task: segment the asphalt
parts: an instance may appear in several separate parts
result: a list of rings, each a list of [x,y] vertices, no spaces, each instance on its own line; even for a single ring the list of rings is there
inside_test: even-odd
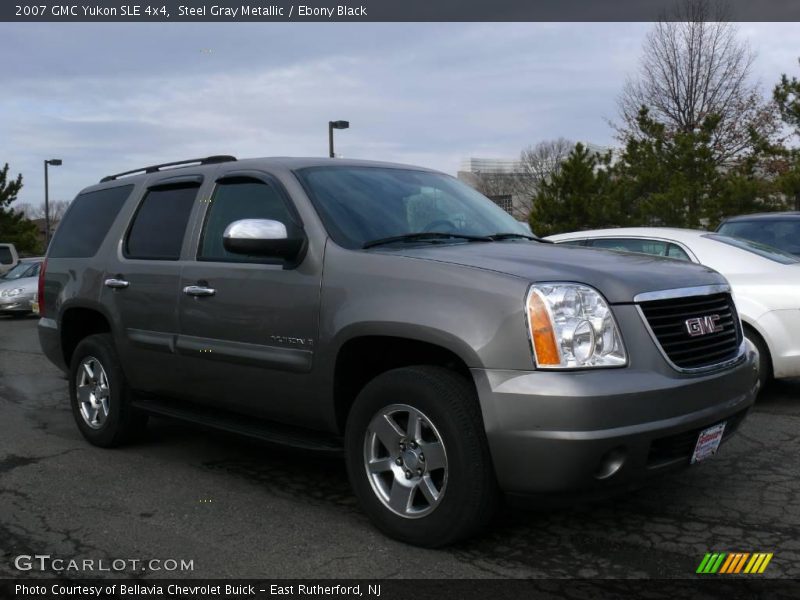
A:
[[[505,509],[485,536],[442,550],[417,549],[392,541],[375,530],[357,507],[340,460],[309,455],[202,430],[168,420],[152,419],[146,439],[126,448],[103,450],[87,445],[79,435],[68,406],[66,379],[39,352],[35,319],[0,318],[0,578],[49,574],[15,569],[15,557],[44,553],[56,558],[104,561],[107,569],[113,559],[193,561],[192,571],[124,571],[140,577],[275,577],[562,578],[691,578],[706,551],[774,552],[764,577],[800,578],[800,380],[778,384],[766,391],[735,437],[710,461],[664,478],[635,493],[603,502],[530,512]]]

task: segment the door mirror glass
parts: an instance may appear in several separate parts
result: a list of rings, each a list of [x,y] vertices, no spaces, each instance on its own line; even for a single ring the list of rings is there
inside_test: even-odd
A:
[[[273,257],[291,260],[297,257],[303,246],[304,238],[298,234],[290,235],[285,224],[279,221],[264,219],[242,219],[229,224],[226,228],[223,235],[223,247],[229,252],[240,254]]]

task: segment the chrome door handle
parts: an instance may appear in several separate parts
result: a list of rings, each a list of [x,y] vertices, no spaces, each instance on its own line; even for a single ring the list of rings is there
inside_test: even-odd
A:
[[[114,289],[124,289],[129,287],[130,283],[124,279],[112,278],[107,278],[104,283],[107,287]]]
[[[193,286],[187,286],[183,288],[183,293],[192,296],[199,297],[203,297],[212,296],[216,294],[216,290],[212,288],[203,286],[191,285]]]

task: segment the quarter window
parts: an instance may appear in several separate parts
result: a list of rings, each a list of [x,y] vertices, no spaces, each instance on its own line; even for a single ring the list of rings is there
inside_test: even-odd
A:
[[[59,225],[51,242],[48,256],[54,258],[72,257],[77,258],[86,258],[95,256],[117,215],[133,189],[133,185],[124,185],[81,194],[74,200]]]
[[[680,247],[675,244],[669,244],[667,256],[673,258],[681,260],[690,261],[691,260],[687,253]]]
[[[240,219],[263,219],[279,221],[291,229],[293,219],[281,194],[273,185],[250,178],[233,178],[219,182],[208,211],[198,255],[198,260],[234,262],[276,262],[275,260],[262,257],[242,255],[229,252],[223,247],[223,234],[228,225]]]
[[[178,260],[188,221],[199,187],[195,185],[189,186],[184,185],[150,189],[139,207],[126,239],[125,254],[126,258],[160,260]]]

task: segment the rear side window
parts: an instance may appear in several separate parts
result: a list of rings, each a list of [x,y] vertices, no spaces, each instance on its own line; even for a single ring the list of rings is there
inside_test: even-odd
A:
[[[184,185],[150,189],[138,208],[126,239],[124,253],[127,258],[159,260],[178,260],[190,214],[199,189],[198,185]]]
[[[48,256],[56,258],[85,258],[94,256],[97,252],[114,220],[133,189],[134,185],[127,185],[77,195],[57,229],[50,246]]]
[[[603,239],[595,239],[591,241],[592,247],[599,248],[661,256],[667,256],[667,243],[662,241],[630,238],[607,238]]]
[[[263,257],[252,257],[228,252],[223,246],[223,235],[227,226],[233,222],[242,219],[267,219],[281,222],[290,230],[293,219],[280,193],[273,186],[258,180],[239,178],[220,182],[213,197],[204,228],[198,259],[209,261],[244,262],[275,262]]]
[[[0,264],[13,264],[13,258],[9,247],[5,246],[0,246]]]

